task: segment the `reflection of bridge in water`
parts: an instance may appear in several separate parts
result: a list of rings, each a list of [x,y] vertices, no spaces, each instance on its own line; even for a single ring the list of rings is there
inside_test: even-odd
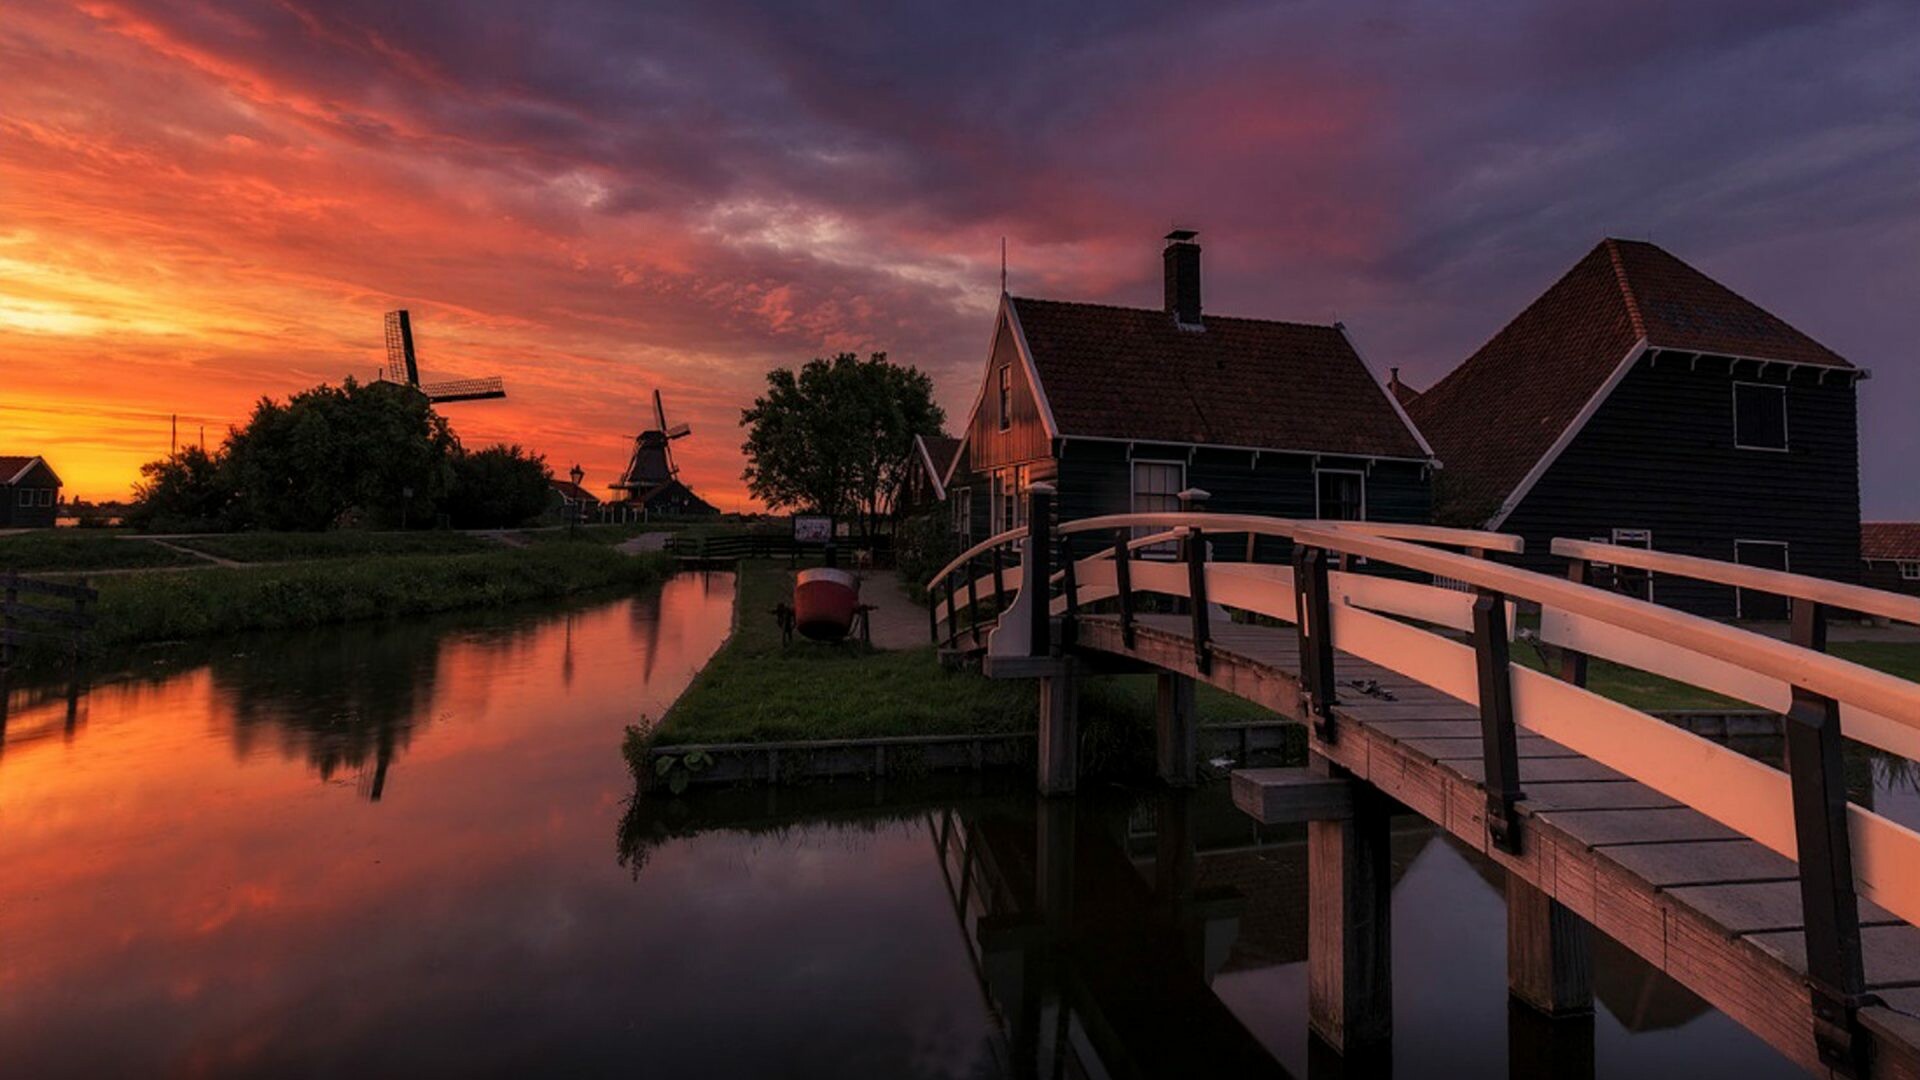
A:
[[[1920,624],[1920,600],[1797,575],[1577,540],[1554,541],[1570,572],[1564,579],[1504,566],[1495,556],[1520,551],[1518,537],[1411,525],[1308,521],[1188,512],[1117,515],[1054,523],[1049,488],[1036,484],[1025,526],[987,539],[928,583],[933,637],[948,648],[982,654],[988,675],[1039,680],[1039,787],[1067,795],[1077,786],[1077,681],[1088,672],[1145,671],[1159,676],[1157,738],[1161,776],[1177,785],[1195,778],[1194,684],[1201,680],[1307,726],[1314,769],[1238,772],[1235,799],[1260,822],[1304,822],[1309,831],[1309,1009],[1315,1033],[1343,1052],[1376,1055],[1390,1043],[1392,1008],[1386,837],[1391,814],[1417,812],[1502,868],[1507,899],[1509,988],[1545,1016],[1591,1015],[1593,927],[1668,973],[1808,1070],[1846,1075],[1920,1075],[1920,834],[1847,797],[1842,736],[1911,761],[1920,757],[1920,685],[1825,654],[1828,614],[1847,610]],[[1586,689],[1589,658],[1601,659],[1783,714],[1787,752],[1784,772]],[[1601,564],[1791,599],[1794,638],[1784,642],[1587,584]],[[1559,654],[1554,675],[1512,662],[1520,606],[1540,610],[1538,640]],[[1256,561],[1276,541],[1292,550],[1290,564]],[[1154,559],[1174,542],[1178,560]]]

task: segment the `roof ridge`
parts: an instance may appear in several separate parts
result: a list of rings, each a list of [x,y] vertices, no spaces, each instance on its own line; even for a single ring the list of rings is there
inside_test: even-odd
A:
[[[1009,295],[1009,300],[1016,302],[1040,303],[1074,307],[1089,308],[1152,315],[1166,315],[1162,309],[1087,301],[1064,300],[1036,297]],[[1205,313],[1202,320],[1217,320],[1290,326],[1332,331],[1337,327],[1337,322],[1319,323],[1285,319]]]
[[[1619,248],[1619,239],[1612,237],[1606,237],[1603,242],[1607,249],[1617,282],[1623,296],[1630,322],[1637,337],[1645,338],[1647,333],[1637,297],[1631,286]]]

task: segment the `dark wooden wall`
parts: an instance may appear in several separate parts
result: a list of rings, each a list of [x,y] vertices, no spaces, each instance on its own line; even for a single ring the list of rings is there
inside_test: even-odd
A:
[[[1310,518],[1315,514],[1314,459],[1309,455],[1263,452],[1256,457],[1251,451],[1198,449],[1140,443],[1132,447],[1132,458],[1187,461],[1186,484],[1209,492],[1206,508],[1210,512]],[[1131,511],[1131,466],[1126,443],[1067,440],[1059,460],[1059,517],[1066,520]],[[1429,478],[1421,463],[1339,458],[1322,457],[1321,467],[1364,470],[1369,520],[1423,523],[1430,519],[1431,493]],[[1264,561],[1286,558],[1286,544],[1270,538],[1262,541],[1257,556]],[[1245,553],[1236,543],[1232,558]]]
[[[58,511],[59,486],[55,477],[44,463],[37,464],[16,486],[0,486],[0,526],[17,527],[54,527]],[[17,506],[20,488],[37,490],[48,489],[53,490],[52,505],[42,507],[36,504],[32,507]]]
[[[1860,583],[1869,587],[1886,591],[1920,596],[1920,581],[1902,579],[1897,562],[1876,560],[1871,562],[1862,562],[1863,569]]]
[[[1649,355],[1629,373],[1519,507],[1499,528],[1525,537],[1528,551],[1520,563],[1545,572],[1564,573],[1564,561],[1548,554],[1552,537],[1607,538],[1615,527],[1650,529],[1655,550],[1732,561],[1735,540],[1786,541],[1792,572],[1852,582],[1860,577],[1858,455],[1855,392],[1850,380],[1830,377],[1823,386],[1814,370],[1773,368],[1761,376],[1752,362],[1741,362],[1731,374],[1727,361],[1704,357],[1694,368],[1684,358]],[[1735,448],[1731,388],[1735,381],[1787,384],[1789,450],[1783,453]],[[1735,602],[1732,588],[1656,577],[1657,601],[1712,616],[1732,616]]]

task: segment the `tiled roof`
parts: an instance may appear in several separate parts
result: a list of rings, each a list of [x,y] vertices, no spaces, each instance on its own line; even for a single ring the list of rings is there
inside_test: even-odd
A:
[[[1905,560],[1920,560],[1920,522],[1863,522],[1861,526],[1861,541],[1862,557],[1866,559]]]
[[[1490,518],[1608,380],[1633,345],[1644,337],[1650,347],[1852,368],[1843,358],[1651,243],[1610,239],[1603,241],[1454,371],[1404,406],[1446,466],[1445,480],[1459,505],[1482,508]]]
[[[551,487],[565,498],[572,501],[585,500],[598,503],[599,499],[589,491],[569,480],[561,479],[556,477],[549,480]]]
[[[1011,298],[1061,435],[1417,459],[1428,456],[1338,327],[1206,315],[1202,330],[1183,329],[1163,310]]]
[[[933,478],[937,481],[943,481],[962,443],[961,439],[940,435],[923,435],[916,438],[924,446],[932,468]]]
[[[14,480],[16,476],[38,459],[33,455],[0,455],[0,484],[8,483]]]

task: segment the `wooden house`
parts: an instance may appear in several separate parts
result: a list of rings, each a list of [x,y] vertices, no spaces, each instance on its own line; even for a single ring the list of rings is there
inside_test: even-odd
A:
[[[962,540],[978,540],[1023,523],[1028,485],[1045,480],[1056,486],[1056,512],[1063,521],[1103,514],[1179,509],[1179,492],[1196,488],[1208,492],[1207,511],[1299,517],[1419,522],[1428,520],[1433,453],[1405,414],[1359,356],[1341,324],[1321,325],[1202,314],[1199,247],[1191,231],[1169,233],[1164,251],[1164,306],[1137,308],[1001,296],[981,383],[944,485]]]
[[[563,521],[591,521],[599,515],[601,500],[585,488],[566,478],[554,477],[548,480],[551,494],[551,511]]]
[[[40,456],[0,456],[0,528],[51,527],[55,526],[60,500],[61,479]]]
[[[897,500],[896,511],[903,516],[922,512],[946,500],[945,480],[960,445],[959,439],[943,435],[917,435],[914,440],[902,489]]]
[[[1652,243],[1607,239],[1457,368],[1425,392],[1407,395],[1407,409],[1447,466],[1436,485],[1436,517],[1441,523],[1518,532],[1528,543],[1522,563],[1550,573],[1563,569],[1548,549],[1552,537],[1589,538],[1854,582],[1861,575],[1855,383],[1867,372]],[[1703,583],[1629,576],[1621,573],[1620,587],[1701,614],[1784,619],[1784,601]]]
[[[1878,589],[1920,595],[1920,522],[1862,522],[1861,527],[1862,584]]]

